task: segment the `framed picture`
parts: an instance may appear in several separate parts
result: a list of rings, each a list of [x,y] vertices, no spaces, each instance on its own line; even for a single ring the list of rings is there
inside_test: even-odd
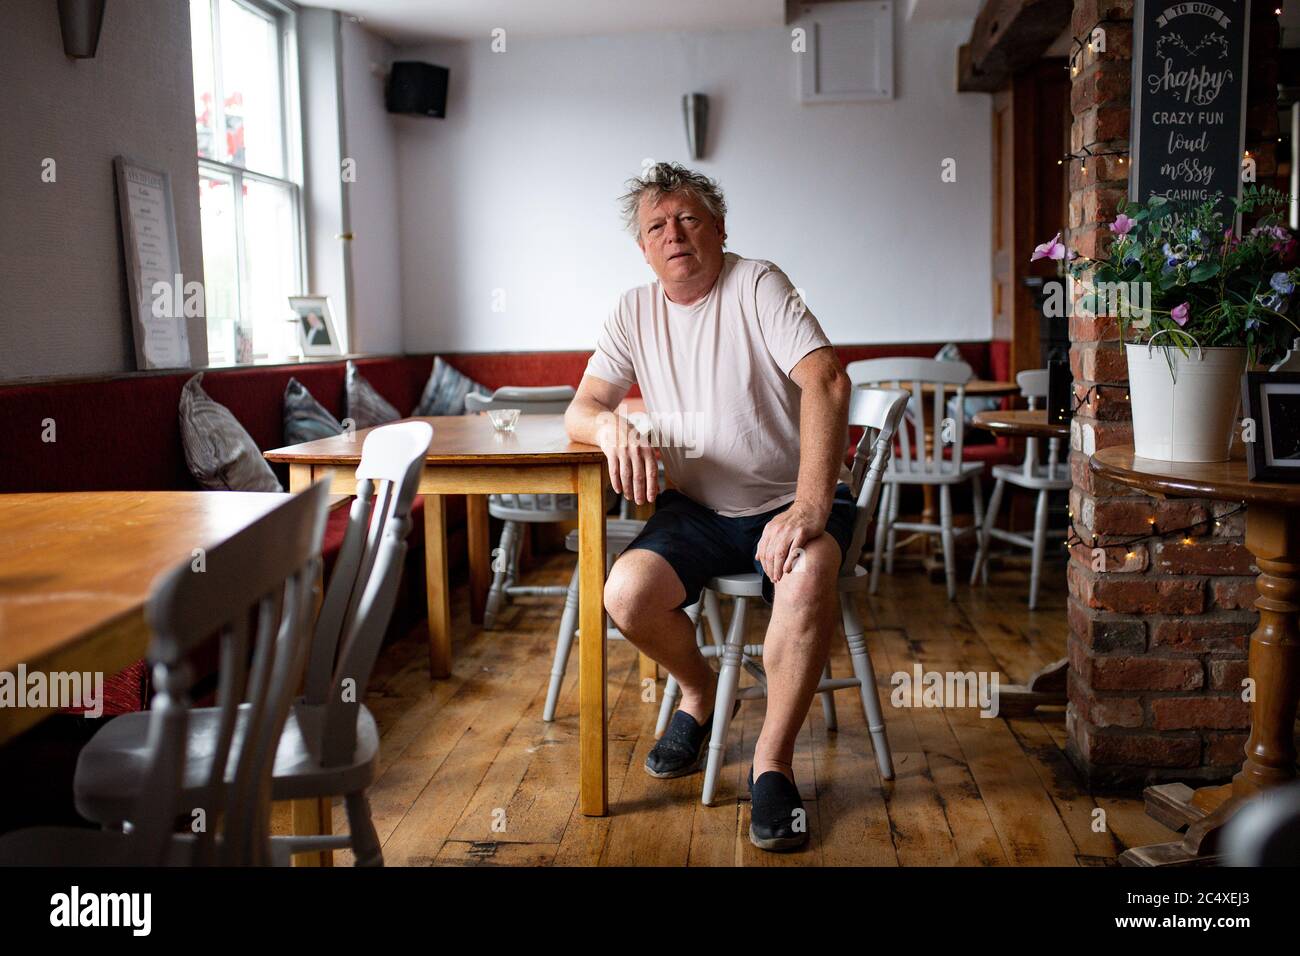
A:
[[[170,178],[167,171],[117,155],[114,162],[134,342],[138,370],[192,367],[188,330],[189,318],[203,316],[202,287],[196,282],[185,282],[182,277]]]
[[[330,307],[328,297],[315,295],[290,296],[289,303],[297,319],[299,340],[303,356],[336,356],[342,354]]]
[[[1246,442],[1249,480],[1265,480],[1300,483],[1300,372],[1248,372],[1243,377],[1243,400],[1244,416],[1248,424],[1253,423],[1253,441]]]

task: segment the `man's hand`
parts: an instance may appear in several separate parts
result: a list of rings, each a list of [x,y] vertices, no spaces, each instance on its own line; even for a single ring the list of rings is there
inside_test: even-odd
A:
[[[606,413],[598,416],[597,442],[607,458],[612,486],[615,492],[639,505],[656,500],[659,487],[658,463],[648,436],[639,431],[627,418],[613,413]]]
[[[768,577],[776,584],[784,575],[794,570],[805,546],[824,532],[828,515],[817,509],[796,499],[790,508],[780,514],[766,525],[755,555]]]

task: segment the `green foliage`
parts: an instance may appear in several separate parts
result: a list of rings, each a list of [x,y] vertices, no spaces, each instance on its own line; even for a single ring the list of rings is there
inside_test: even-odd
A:
[[[1204,346],[1246,346],[1252,363],[1271,360],[1285,353],[1300,332],[1296,319],[1300,282],[1296,238],[1280,223],[1290,197],[1271,187],[1250,185],[1234,203],[1236,213],[1259,214],[1257,225],[1241,237],[1225,225],[1216,200],[1195,204],[1153,197],[1145,204],[1126,203],[1111,229],[1116,235],[1106,258],[1073,258],[1068,265],[1073,277],[1117,286],[1124,292],[1119,317],[1125,341],[1145,341],[1160,330],[1169,330],[1162,338],[1188,348],[1194,340]]]

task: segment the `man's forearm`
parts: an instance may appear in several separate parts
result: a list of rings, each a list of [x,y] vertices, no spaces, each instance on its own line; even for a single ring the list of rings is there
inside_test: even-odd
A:
[[[835,489],[843,463],[843,455],[847,439],[847,417],[851,386],[846,377],[839,377],[811,385],[803,390],[801,397],[800,430],[800,464],[795,501],[812,509],[824,521],[829,515]]]
[[[600,435],[602,430],[618,425],[618,416],[615,411],[592,399],[575,399],[570,405],[565,414],[566,432],[572,441],[601,446]]]

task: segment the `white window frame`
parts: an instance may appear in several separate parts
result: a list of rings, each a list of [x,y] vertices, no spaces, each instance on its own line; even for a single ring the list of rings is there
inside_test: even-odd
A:
[[[278,177],[211,158],[198,157],[198,169],[201,176],[207,171],[231,178],[236,229],[236,258],[238,265],[238,324],[249,331],[254,325],[248,293],[249,280],[244,231],[243,184],[247,180],[286,187],[290,194],[294,220],[294,261],[299,291],[309,288],[303,202],[303,126],[298,75],[297,7],[280,0],[230,0],[235,3],[274,22],[279,36],[279,55],[282,164],[287,178]],[[210,0],[213,53],[213,135],[225,135],[223,73],[220,49],[220,0]],[[254,353],[253,361],[268,359],[269,353]],[[226,364],[234,364],[234,356],[225,356]],[[287,300],[283,305],[287,317],[289,309]],[[209,345],[209,363],[213,353]]]

